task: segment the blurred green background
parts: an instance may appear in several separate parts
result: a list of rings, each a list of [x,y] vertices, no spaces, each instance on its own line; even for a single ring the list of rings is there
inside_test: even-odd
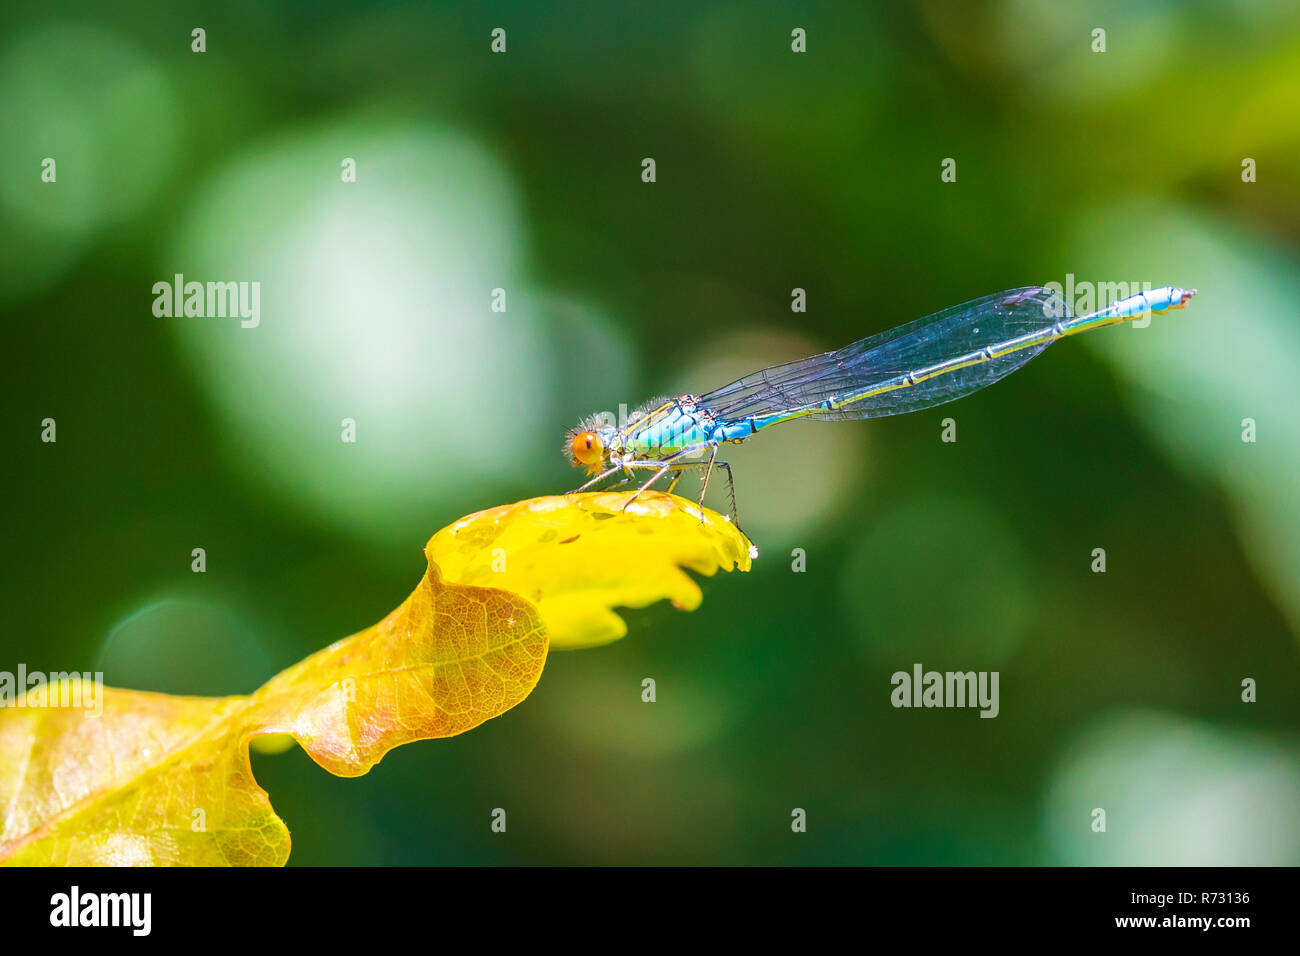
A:
[[[254,758],[255,773],[293,833],[292,864],[701,863],[1059,864],[1300,863],[1300,519],[1299,475],[1300,7],[1289,0],[1064,4],[1043,0],[903,4],[647,3],[169,3],[120,8],[58,1],[0,11],[0,300],[7,340],[6,607],[0,669],[101,669],[111,685],[205,695],[246,692],[305,655],[384,616],[420,579],[424,541],[441,526],[482,507],[574,487],[559,441],[581,415],[664,393],[708,390],[752,369],[844,343],[994,290],[1053,281],[1147,282],[1200,288],[1188,310],[1061,344],[1009,379],[958,404],[878,422],[786,425],[734,452],[741,517],[763,552],[752,574],[710,578],[698,613],[658,606],[629,614],[630,636],[604,649],[552,654],[537,690],[518,708],[466,735],[399,748],[363,779],[333,779],[298,751]],[[890,675],[920,662],[929,670],[999,670],[1002,712],[892,709]],[[186,279],[260,281],[262,322],[153,316],[153,282]],[[508,810],[508,834],[489,832],[494,807]],[[1091,833],[1091,808],[1107,809],[1108,833]],[[793,807],[808,811],[808,833],[790,833]],[[57,184],[40,182],[42,158],[57,159]],[[790,313],[794,287],[807,289],[808,313]],[[341,419],[357,420],[357,444],[340,442]],[[790,52],[792,28],[807,30],[807,54]],[[640,702],[642,678],[656,678],[658,702]],[[44,418],[57,419],[57,444],[39,441]],[[1245,677],[1259,681],[1258,703],[1240,701]],[[494,27],[507,30],[507,53],[489,51]],[[357,183],[339,181],[344,157],[357,160]],[[657,160],[657,183],[641,182],[642,158]],[[194,547],[207,550],[207,573],[190,572]],[[206,29],[207,53],[190,52],[193,28]],[[492,289],[507,289],[507,312],[490,311]],[[1094,547],[1107,550],[1107,573],[1091,573]],[[957,182],[939,181],[945,157],[957,160]],[[945,417],[957,420],[957,442],[939,441]]]

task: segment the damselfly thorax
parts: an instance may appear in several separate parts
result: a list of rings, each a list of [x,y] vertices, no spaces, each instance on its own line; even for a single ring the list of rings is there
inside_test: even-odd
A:
[[[709,445],[716,427],[716,420],[710,412],[699,407],[696,396],[687,395],[671,400],[663,400],[633,414],[618,436],[624,455],[631,455],[635,458],[661,461],[669,458],[686,457],[701,451]]]

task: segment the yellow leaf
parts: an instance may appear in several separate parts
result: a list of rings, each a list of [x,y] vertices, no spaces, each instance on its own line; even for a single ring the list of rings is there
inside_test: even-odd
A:
[[[699,587],[681,568],[710,576],[719,568],[749,570],[752,544],[725,519],[707,509],[702,513],[681,497],[647,493],[622,512],[631,495],[627,491],[536,498],[475,513],[433,535],[425,551],[429,561],[438,564],[448,582],[505,588],[525,598],[539,610],[554,649],[568,649],[603,644],[626,635],[626,625],[611,607],[641,608],[667,596],[679,609],[694,610],[703,598]]]
[[[627,630],[612,607],[640,607],[665,597],[686,610],[699,606],[700,589],[680,567],[703,573],[749,567],[751,545],[720,516],[668,495],[647,494],[622,513],[628,494],[596,494],[533,499],[471,515],[435,535],[427,545],[428,571],[413,593],[380,623],[320,651],[275,677],[251,696],[209,699],[104,688],[101,714],[63,705],[83,690],[75,681],[51,685],[0,711],[0,862],[12,865],[281,865],[289,857],[290,835],[250,771],[249,744],[260,737],[272,751],[289,735],[321,766],[340,777],[365,774],[389,749],[411,741],[460,734],[509,709],[526,697],[538,682],[549,646],[583,647],[617,638]]]

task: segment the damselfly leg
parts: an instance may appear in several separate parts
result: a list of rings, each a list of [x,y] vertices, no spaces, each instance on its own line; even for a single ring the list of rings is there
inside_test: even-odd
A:
[[[622,468],[651,470],[655,473],[629,496],[623,507],[624,511],[665,474],[672,472],[673,476],[666,492],[672,493],[684,472],[704,470],[699,500],[700,518],[704,522],[704,500],[713,468],[721,469],[726,473],[728,485],[729,518],[738,530],[743,530],[739,524],[732,466],[727,462],[717,460],[716,445],[708,461],[641,460],[626,462]],[[619,481],[618,486],[626,482],[626,478]]]
[[[597,475],[581,485],[569,493],[574,494],[583,492],[591,488],[616,472],[623,469],[623,465],[616,465]]]
[[[681,459],[701,451],[710,446],[716,458],[716,442],[700,442],[688,446],[662,459],[650,459],[639,461],[625,461],[623,467],[655,468],[655,474],[633,493],[622,509],[624,511],[657,480],[670,470],[677,472],[689,466],[697,467],[702,463],[694,462],[682,462]],[[675,486],[679,475],[675,475],[672,485]]]

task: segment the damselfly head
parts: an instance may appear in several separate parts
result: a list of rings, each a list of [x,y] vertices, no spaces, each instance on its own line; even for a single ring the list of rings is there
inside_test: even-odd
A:
[[[571,429],[566,433],[563,450],[572,465],[585,468],[590,474],[595,474],[601,470],[614,442],[614,429],[604,425],[594,417],[583,420],[576,428]]]
[[[579,431],[575,430],[569,442],[569,448],[574,462],[588,467],[598,466],[603,460],[604,454],[604,444],[599,435],[593,431]]]
[[[603,413],[597,413],[583,418],[577,426],[568,430],[564,438],[563,452],[572,465],[586,468],[590,473],[595,474],[602,470],[608,459],[622,450],[618,430]]]
[[[1197,289],[1182,289],[1177,290],[1180,294],[1179,301],[1175,304],[1171,308],[1183,308],[1191,298],[1197,294]]]

